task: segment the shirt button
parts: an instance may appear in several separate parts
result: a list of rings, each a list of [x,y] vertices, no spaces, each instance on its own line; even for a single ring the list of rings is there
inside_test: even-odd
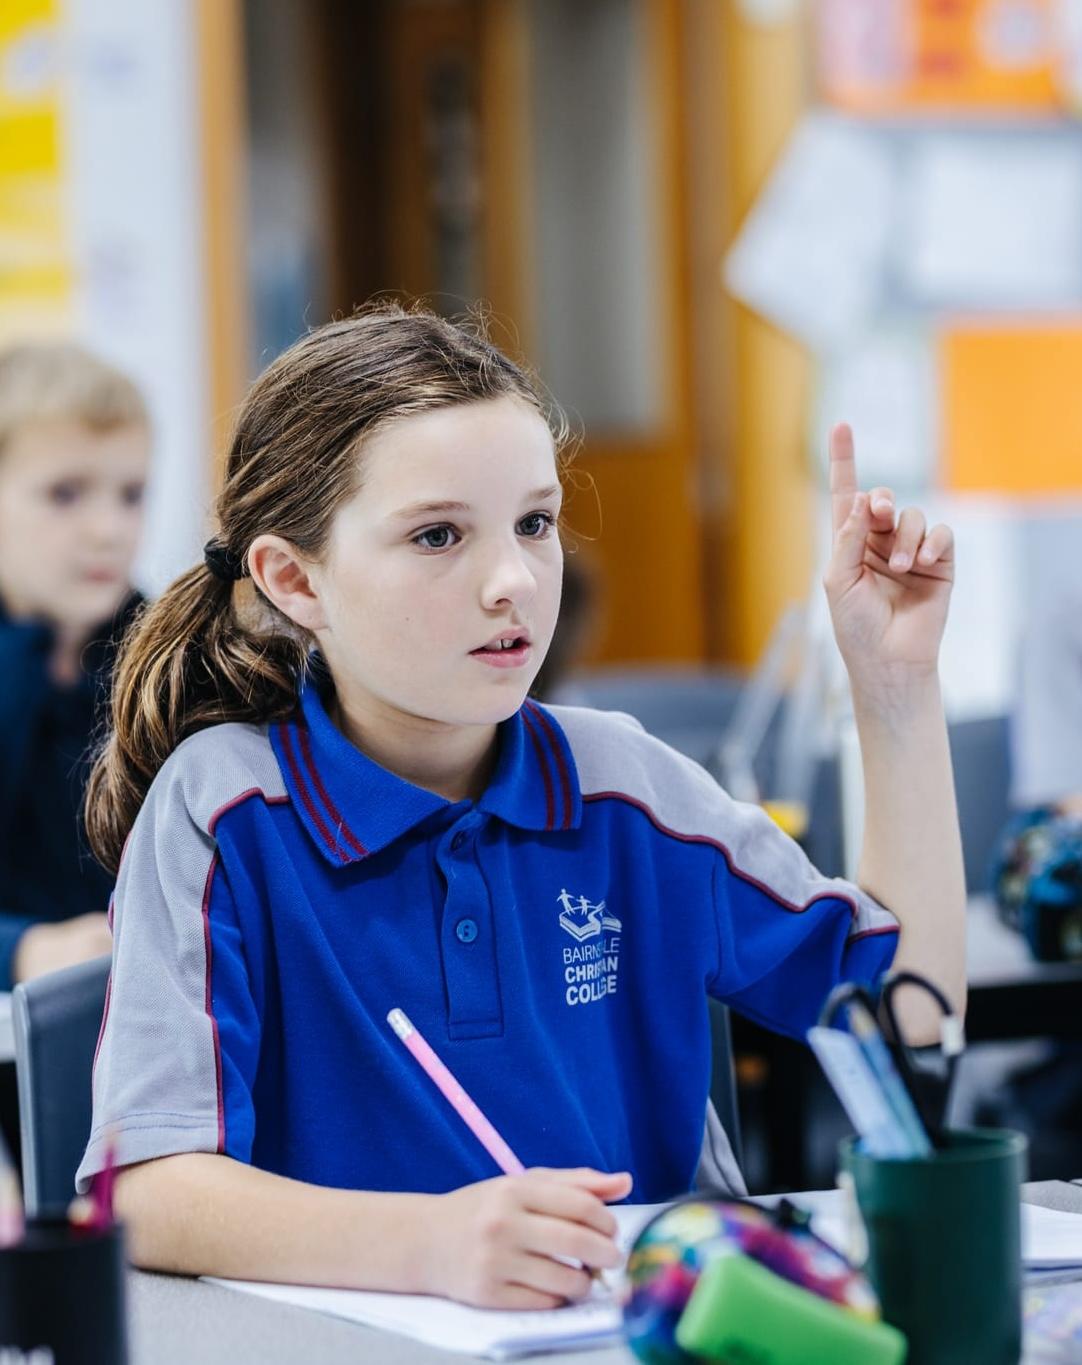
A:
[[[457,852],[467,842],[468,836],[465,832],[459,831],[453,837],[450,844],[451,850]]]
[[[462,944],[470,944],[476,940],[479,931],[476,921],[470,918],[464,918],[458,922],[455,928],[456,937]]]

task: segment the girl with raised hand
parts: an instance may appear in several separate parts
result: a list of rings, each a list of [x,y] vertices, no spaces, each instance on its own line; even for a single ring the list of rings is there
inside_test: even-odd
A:
[[[709,993],[776,1029],[801,1037],[839,979],[876,979],[893,959],[933,972],[961,1005],[963,887],[935,662],[949,583],[949,536],[856,491],[848,436],[835,437],[839,532],[828,583],[867,749],[869,823],[861,886],[822,877],[760,810],[736,805],[703,771],[619,715],[534,704],[527,696],[554,630],[560,596],[561,427],[529,377],[481,337],[428,313],[387,306],[315,330],[256,381],[239,418],[207,554],[150,608],[119,662],[112,732],[88,792],[88,823],[101,859],[118,870],[112,983],[95,1074],[93,1134],[78,1177],[82,1189],[117,1144],[120,1206],[138,1263],[177,1271],[436,1293],[491,1307],[547,1307],[588,1291],[584,1269],[618,1263],[610,1201],[664,1199],[691,1187],[703,1151],[710,1069]],[[405,1012],[529,1169],[504,1177],[386,1025],[394,1007]],[[744,1188],[724,1138],[711,1144],[713,1181]]]

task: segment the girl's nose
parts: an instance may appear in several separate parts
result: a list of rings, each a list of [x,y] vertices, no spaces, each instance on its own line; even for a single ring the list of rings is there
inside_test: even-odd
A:
[[[494,558],[485,577],[482,589],[483,605],[490,610],[503,602],[517,603],[530,600],[537,589],[536,579],[520,550],[515,547],[504,551]]]

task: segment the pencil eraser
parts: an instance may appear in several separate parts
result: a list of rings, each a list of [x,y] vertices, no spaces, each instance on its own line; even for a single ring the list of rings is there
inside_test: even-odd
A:
[[[904,1360],[907,1348],[904,1336],[891,1325],[859,1315],[789,1282],[743,1254],[722,1255],[704,1268],[676,1327],[676,1343],[687,1353],[710,1360],[738,1360],[753,1365],[877,1365],[897,1365]]]

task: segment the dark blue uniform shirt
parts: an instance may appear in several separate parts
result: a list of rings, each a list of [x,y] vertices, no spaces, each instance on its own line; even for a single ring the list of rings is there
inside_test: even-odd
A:
[[[107,700],[115,644],[141,599],[133,596],[112,620],[95,631],[84,652],[82,677],[73,685],[61,686],[52,681],[47,670],[53,635],[45,625],[11,621],[0,608],[0,968],[0,989],[11,988],[11,962],[19,938],[30,925],[107,909],[113,879],[95,862],[86,844],[81,809],[93,737]]]

